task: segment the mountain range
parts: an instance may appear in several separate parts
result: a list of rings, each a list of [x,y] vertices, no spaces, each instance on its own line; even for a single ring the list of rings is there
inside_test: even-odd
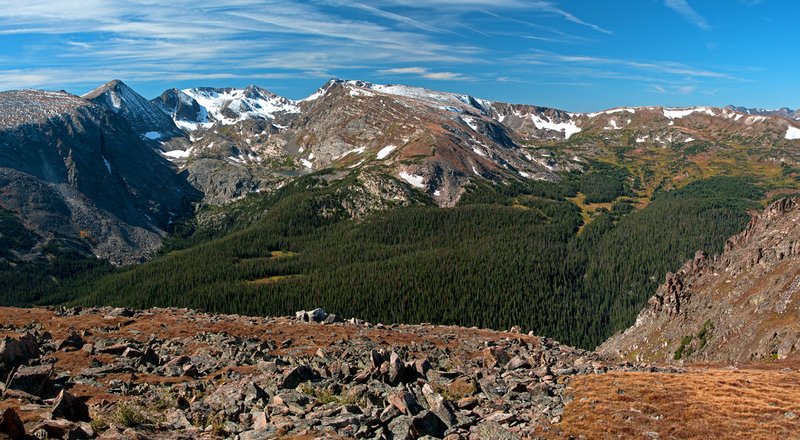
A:
[[[785,107],[775,110],[770,110],[759,108],[749,108],[738,106],[728,105],[727,109],[751,115],[760,115],[779,116],[794,120],[800,120],[800,109],[793,110],[789,108]]]
[[[4,199],[3,208],[15,211],[25,225],[36,232],[80,241],[81,235],[93,237],[87,244],[95,254],[118,263],[138,261],[152,254],[172,217],[182,216],[191,202],[223,205],[253,192],[271,191],[297,176],[325,169],[358,169],[362,174],[385,173],[398,180],[399,184],[423,192],[438,206],[455,206],[470,181],[558,180],[560,173],[583,169],[586,163],[610,153],[608,145],[642,151],[661,148],[693,150],[714,156],[715,143],[732,142],[766,147],[757,153],[757,161],[769,164],[794,162],[800,127],[787,112],[774,113],[736,108],[621,108],[583,115],[549,108],[493,102],[468,96],[397,85],[380,85],[357,81],[331,80],[305,100],[292,101],[253,85],[244,89],[171,89],[149,101],[116,79],[79,98],[59,92],[29,91],[3,92],[1,116],[4,136],[0,166],[14,183],[2,186],[14,195]],[[57,219],[57,228],[14,189],[25,180],[40,188],[32,192],[62,205],[81,203],[87,207],[48,209]],[[98,194],[120,184],[134,206],[122,206],[125,199]],[[101,230],[83,225],[79,217],[89,215],[109,225]],[[75,145],[75,136],[83,138],[83,145]]]
[[[17,305],[60,295],[71,299],[89,293],[107,302],[126,285],[125,277],[140,277],[144,304],[153,304],[157,296],[180,295],[186,305],[199,306],[200,291],[216,282],[240,293],[275,289],[277,295],[321,289],[333,302],[340,284],[318,285],[317,271],[326,271],[329,282],[364,271],[358,300],[349,305],[387,313],[367,298],[389,295],[388,273],[408,270],[419,262],[444,258],[492,271],[488,278],[446,265],[418,280],[445,280],[440,292],[459,289],[487,299],[503,291],[524,301],[570,291],[559,307],[581,306],[596,320],[585,337],[574,332],[568,319],[532,317],[505,304],[491,307],[497,315],[447,318],[454,323],[482,322],[501,326],[513,319],[572,343],[589,346],[603,341],[610,331],[624,328],[665,274],[701,246],[711,252],[742,225],[748,208],[800,190],[800,124],[782,114],[761,114],[736,108],[695,107],[687,108],[641,107],[579,113],[538,106],[496,102],[465,95],[404,86],[334,79],[303,100],[289,100],[259,87],[170,89],[150,101],[116,79],[80,97],[61,92],[28,90],[0,92],[0,209],[3,231],[2,278]],[[513,258],[524,271],[509,276],[526,278],[525,285],[500,284],[499,258]],[[633,247],[635,234],[622,235],[625,223],[654,244],[627,254],[603,255],[602,247]],[[626,280],[633,299],[594,304],[594,296],[613,296],[613,276]],[[252,234],[251,243],[263,246],[246,253],[259,266],[245,271],[239,262],[243,246],[230,244],[242,234]],[[365,232],[383,220],[394,222],[387,237],[411,226],[408,234],[389,243],[376,243],[382,232]],[[97,277],[106,287],[86,283],[85,273],[116,271],[105,262],[120,266],[154,259],[152,263]],[[217,259],[203,263],[220,267],[201,276],[195,269],[211,248],[233,260]],[[187,279],[165,279],[144,275],[153,270],[166,275],[178,264]],[[327,248],[315,249],[332,225],[353,230],[329,236]],[[649,237],[647,229],[670,218],[664,227],[665,237]],[[366,252],[355,256],[341,237],[349,235]],[[385,255],[381,270],[368,270],[368,256]],[[300,257],[280,261],[264,257],[277,251]],[[481,220],[485,216],[517,226],[504,229]],[[614,265],[602,266],[605,257],[627,266],[612,276]],[[548,248],[533,267],[526,253]],[[581,256],[572,268],[564,265],[563,253]],[[303,307],[309,299],[298,293],[301,304],[283,305],[280,310]],[[692,214],[704,219],[688,227],[684,223]],[[216,292],[203,301],[206,308],[216,303]],[[419,241],[427,233],[443,243]],[[546,274],[561,270],[564,281]],[[428,319],[434,308],[412,319]]]

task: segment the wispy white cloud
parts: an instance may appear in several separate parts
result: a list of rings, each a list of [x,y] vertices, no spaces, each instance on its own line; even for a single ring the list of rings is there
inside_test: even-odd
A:
[[[450,30],[440,27],[427,24],[404,15],[387,11],[361,3],[346,2],[341,0],[330,0],[332,4],[342,7],[349,7],[367,12],[378,17],[384,18],[425,31],[435,33],[453,33]]]
[[[377,70],[377,73],[381,75],[412,75],[433,80],[470,80],[471,78],[461,73],[442,71],[430,71],[429,69],[422,67],[404,67],[400,68],[394,68]]]
[[[533,64],[572,64],[602,66],[615,66],[628,69],[659,74],[675,75],[691,77],[700,77],[733,80],[738,79],[726,73],[697,67],[674,61],[646,61],[579,55],[571,55],[540,51],[518,56],[519,60]]]
[[[549,2],[534,2],[530,5],[533,7],[537,7],[546,12],[550,12],[561,16],[568,21],[584,26],[588,27],[598,32],[613,35],[613,32],[610,31],[595,24],[587,22],[564,10]]]
[[[4,0],[0,13],[0,45],[4,35],[31,34],[38,44],[49,45],[39,57],[30,50],[25,63],[10,58],[0,61],[0,88],[38,87],[55,88],[104,82],[115,77],[134,82],[209,81],[215,80],[325,78],[360,72],[371,75],[422,80],[505,82],[528,80],[532,70],[545,74],[536,84],[583,86],[593,81],[589,77],[627,79],[662,85],[665,77],[734,80],[728,73],[675,62],[626,59],[614,55],[613,46],[598,52],[605,56],[570,55],[539,51],[517,56],[518,46],[551,48],[564,42],[578,47],[615,38],[605,24],[564,1],[518,0],[222,0],[199,6],[195,0]],[[681,3],[705,22],[684,0],[663,0],[671,8],[681,10]]]
[[[155,70],[160,66],[145,66],[145,69],[134,69],[90,68],[80,70],[68,69],[39,68],[35,69],[12,69],[0,70],[0,90],[31,88],[43,88],[58,89],[91,84],[91,88],[115,78],[123,78],[127,81],[136,82],[159,81],[201,81],[234,79],[263,80],[281,80],[303,78],[329,78],[331,73],[305,72],[281,72],[229,73],[170,70]]]
[[[158,72],[164,79],[180,77],[212,78],[210,71],[219,77],[248,78],[265,71],[294,71],[303,74],[330,75],[331,70],[384,67],[392,64],[424,61],[457,64],[481,63],[482,48],[459,42],[444,44],[435,36],[454,32],[407,16],[364,4],[351,5],[367,16],[360,19],[341,13],[341,7],[324,7],[344,3],[340,0],[332,0],[310,3],[298,0],[217,0],[213,6],[199,7],[192,0],[79,0],[72,2],[56,2],[37,0],[7,0],[0,10],[0,35],[23,34],[66,35],[58,41],[52,38],[46,56],[36,59],[23,70],[19,64],[0,64],[4,87],[52,86],[71,81],[71,75],[61,75],[71,69],[82,72],[74,77],[88,83],[92,73],[111,72],[103,81],[115,76],[130,80],[152,77],[151,72]]]
[[[690,95],[694,93],[697,89],[697,85],[666,85],[654,84],[650,86],[650,91],[661,94],[686,95]]]
[[[688,21],[698,27],[705,30],[710,30],[711,27],[707,20],[688,4],[687,0],[664,0],[664,4],[669,8],[675,11]]]

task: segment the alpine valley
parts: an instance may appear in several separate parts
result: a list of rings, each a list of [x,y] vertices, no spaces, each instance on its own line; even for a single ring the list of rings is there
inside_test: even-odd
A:
[[[795,111],[705,107],[637,107],[578,113],[411,87],[333,79],[304,100],[290,100],[259,87],[170,89],[150,101],[117,79],[81,96],[56,91],[24,90],[0,92],[0,306],[0,391],[0,438],[150,438],[550,438],[705,438],[711,425],[720,438],[789,438],[797,433],[800,396],[796,371],[800,336],[796,307],[800,176],[800,124]],[[744,405],[727,402],[737,392]]]

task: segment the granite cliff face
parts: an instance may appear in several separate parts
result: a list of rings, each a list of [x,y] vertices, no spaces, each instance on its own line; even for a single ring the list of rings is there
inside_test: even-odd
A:
[[[798,358],[800,347],[800,243],[800,199],[783,199],[772,204],[762,213],[754,217],[743,232],[729,239],[722,254],[711,257],[700,251],[676,273],[670,273],[632,327],[604,343],[598,351],[611,356],[650,360],[699,360],[734,362],[770,359]]]
[[[67,242],[116,263],[128,263],[142,260],[157,250],[171,220],[189,212],[191,201],[200,195],[176,173],[169,162],[163,159],[134,132],[122,116],[75,96],[59,92],[13,91],[0,93],[0,206],[18,216],[24,225],[39,235],[39,245],[55,239]]]

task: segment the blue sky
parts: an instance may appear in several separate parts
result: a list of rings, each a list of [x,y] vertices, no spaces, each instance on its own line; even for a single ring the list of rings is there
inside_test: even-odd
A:
[[[401,83],[468,94],[489,99],[556,107],[574,111],[593,111],[616,106],[661,105],[675,106],[732,104],[770,108],[800,106],[800,89],[794,84],[800,61],[796,38],[800,2],[793,0],[462,0],[217,0],[212,2],[185,0],[3,0],[0,10],[0,90],[23,88],[63,89],[79,94],[116,77],[150,98],[171,87],[260,85],[292,99],[310,95],[330,77],[360,79],[380,83]]]

